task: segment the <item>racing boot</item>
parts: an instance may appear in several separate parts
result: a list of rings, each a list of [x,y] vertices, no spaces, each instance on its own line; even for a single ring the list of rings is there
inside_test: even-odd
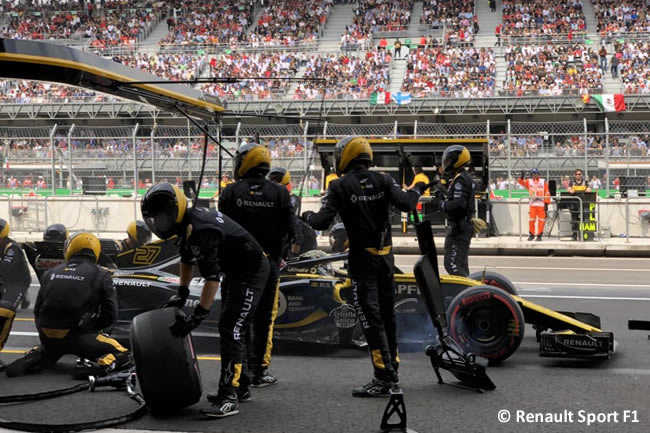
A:
[[[41,346],[36,346],[28,352],[22,357],[9,364],[6,368],[6,375],[9,377],[18,377],[39,372],[44,368],[46,361],[45,351]]]
[[[256,388],[260,388],[269,386],[277,383],[278,379],[269,374],[267,370],[262,370],[255,373],[252,379],[251,387]]]
[[[31,301],[27,290],[23,293],[22,298],[20,305],[20,309],[27,309],[31,305]]]
[[[239,412],[239,406],[238,399],[236,394],[219,395],[215,400],[216,401],[211,408],[207,409],[202,409],[201,412],[205,416],[213,418],[222,418],[238,414]]]
[[[542,235],[540,234],[541,235],[537,235],[536,240],[537,241],[542,241]]]
[[[532,240],[536,237],[531,233],[529,233],[529,236],[527,240],[530,241],[534,241]]]
[[[243,402],[248,402],[252,400],[252,394],[249,387],[244,387],[240,386],[240,388],[238,388],[236,393],[237,395],[238,402],[242,403]],[[210,403],[217,404],[222,396],[217,392],[207,393],[207,399]]]
[[[374,378],[372,381],[365,385],[352,390],[352,396],[355,397],[367,398],[376,397],[390,397],[390,388],[400,383],[396,382],[384,381]]]

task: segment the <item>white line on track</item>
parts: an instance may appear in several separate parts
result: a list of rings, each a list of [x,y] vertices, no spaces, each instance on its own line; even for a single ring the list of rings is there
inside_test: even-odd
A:
[[[536,292],[552,292],[553,290],[549,288],[526,288],[522,289],[518,289],[519,292],[527,291]]]
[[[574,267],[545,267],[523,266],[481,266],[478,265],[469,267],[472,268],[482,269],[487,267],[487,271],[492,270],[496,271],[503,270],[524,270],[528,271],[543,270],[575,271],[594,272],[619,272],[623,271],[630,272],[650,272],[650,268],[628,268],[624,269],[618,268],[596,268]]]
[[[579,283],[557,282],[513,282],[513,284],[518,285],[533,285],[556,286],[563,287],[567,286],[584,287],[584,288],[591,287],[600,287],[621,288],[650,288],[650,284],[629,284],[611,283],[607,284],[603,283],[591,283],[585,282]]]
[[[11,333],[10,331],[10,336],[38,336],[38,334],[37,332],[19,331],[12,331]]]
[[[564,295],[530,295],[526,294],[521,297],[528,298],[541,298],[564,299],[573,299],[596,300],[602,300],[625,301],[650,301],[650,297],[618,297],[596,296],[586,296]]]

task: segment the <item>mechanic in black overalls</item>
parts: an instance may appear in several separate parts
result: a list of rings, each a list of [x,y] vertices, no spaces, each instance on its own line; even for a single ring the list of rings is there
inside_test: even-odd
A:
[[[392,205],[405,212],[414,210],[425,184],[416,184],[410,191],[402,191],[398,183],[389,175],[369,170],[373,155],[369,142],[365,138],[352,136],[344,138],[337,143],[335,150],[336,171],[341,177],[330,182],[321,210],[317,214],[309,211],[302,214],[302,218],[314,228],[323,230],[328,228],[338,213],[342,220],[349,239],[349,270],[353,285],[354,304],[368,344],[374,371],[374,379],[366,385],[354,389],[351,394],[356,397],[384,397],[389,395],[391,387],[399,382],[398,375],[399,358],[397,347],[397,336],[394,307],[395,290],[394,273],[394,258],[392,253],[391,230],[389,211]]]
[[[267,148],[258,144],[251,143],[240,147],[235,154],[233,166],[235,183],[229,184],[219,197],[219,210],[230,217],[250,233],[261,246],[267,256],[270,267],[269,276],[258,304],[255,316],[252,323],[248,356],[249,368],[252,375],[251,387],[264,387],[277,383],[277,379],[268,373],[271,360],[273,329],[278,309],[279,283],[279,273],[287,238],[295,238],[292,250],[296,252],[302,239],[302,234],[298,227],[298,219],[291,206],[289,192],[283,186],[266,179],[271,163],[271,155]],[[242,386],[249,385],[244,380]]]
[[[122,251],[134,249],[147,244],[151,242],[152,236],[151,230],[149,228],[144,222],[145,221],[137,220],[131,222],[127,227],[127,235],[128,237],[120,242],[120,247]]]
[[[22,249],[13,239],[9,238],[10,230],[10,224],[5,220],[0,218],[0,278],[2,278],[4,285],[4,293],[0,291],[0,299],[14,305],[14,309],[25,309],[29,307],[30,301],[28,290],[32,280],[28,264]]]
[[[172,334],[179,337],[185,337],[207,317],[223,276],[221,296],[221,313],[219,323],[219,331],[221,342],[221,373],[218,392],[214,399],[214,407],[202,411],[206,416],[219,418],[239,413],[239,401],[249,401],[250,393],[240,385],[247,375],[246,354],[246,344],[249,327],[268,277],[269,265],[262,249],[255,239],[237,223],[223,213],[202,208],[188,208],[188,200],[180,189],[166,182],[155,186],[148,190],[143,199],[141,209],[145,222],[160,239],[167,239],[178,235],[181,259],[180,268],[180,285],[176,294],[169,303],[180,308],[185,305],[189,292],[188,286],[192,278],[193,268],[196,264],[201,275],[205,280],[199,303],[190,316],[178,313],[176,321],[171,327]]]
[[[444,266],[449,275],[469,276],[468,254],[471,240],[474,230],[471,220],[475,213],[474,196],[474,187],[472,178],[465,168],[471,160],[469,150],[461,145],[452,145],[445,150],[442,157],[442,167],[445,175],[448,179],[447,199],[440,202],[440,209],[446,213],[449,227],[444,246]]]
[[[297,215],[299,215],[301,200],[299,197],[291,192],[292,186],[290,172],[284,168],[280,167],[272,167],[269,172],[268,177],[271,181],[278,183],[286,187],[290,194],[290,201],[293,212]],[[300,220],[298,220],[298,226],[302,234],[302,242],[298,245],[294,238],[290,241],[298,246],[297,253],[293,253],[296,249],[289,253],[289,257],[294,257],[310,251],[318,249],[316,232],[307,224]]]
[[[9,365],[7,369],[7,376],[20,376],[38,371],[57,362],[63,355],[72,354],[92,361],[77,366],[74,375],[81,377],[92,375],[103,375],[132,366],[128,351],[115,340],[102,333],[106,329],[111,327],[117,318],[117,297],[110,273],[96,264],[101,250],[100,241],[91,233],[77,233],[66,242],[65,253],[66,262],[46,272],[34,306],[34,316],[41,344],[20,359]]]

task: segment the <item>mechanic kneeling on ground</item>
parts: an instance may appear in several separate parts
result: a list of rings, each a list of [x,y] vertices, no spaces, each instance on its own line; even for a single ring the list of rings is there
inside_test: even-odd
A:
[[[299,248],[292,248],[288,257],[295,257],[310,251],[318,249],[316,232],[307,224],[300,220],[297,220],[298,228],[302,234],[302,241],[295,239],[291,239],[290,242]],[[281,167],[272,167],[269,173],[268,178],[272,181],[286,187],[290,194],[290,201],[293,212],[299,216],[301,198],[292,193],[291,175],[289,171]]]
[[[186,316],[179,310],[176,321],[170,328],[173,335],[184,338],[207,317],[219,286],[220,277],[223,273],[221,313],[219,323],[219,330],[221,341],[221,373],[218,392],[213,400],[213,408],[201,411],[206,416],[220,418],[239,413],[239,402],[251,400],[250,391],[240,385],[250,383],[247,368],[247,336],[255,310],[268,279],[269,265],[262,249],[255,239],[237,223],[223,213],[202,208],[188,208],[187,199],[180,189],[167,183],[154,186],[148,190],[143,199],[141,209],[145,221],[152,231],[162,240],[178,235],[181,259],[179,292],[167,304],[181,308],[187,300],[194,264],[198,265],[201,276],[205,279],[199,302],[190,316]]]
[[[25,309],[29,307],[30,301],[28,290],[32,280],[27,261],[22,249],[18,243],[9,237],[10,231],[10,224],[5,220],[0,218],[0,276],[4,283],[4,293],[0,290],[0,298],[5,301],[13,305],[16,309],[20,308]]]
[[[110,273],[96,264],[101,250],[100,241],[91,233],[79,233],[67,240],[64,254],[66,262],[45,273],[34,309],[35,320],[41,344],[8,366],[6,374],[12,377],[32,373],[54,364],[64,355],[71,354],[91,360],[77,365],[74,373],[75,377],[82,378],[92,375],[102,375],[132,367],[129,352],[115,340],[105,335],[101,331],[112,326],[116,319],[118,310],[116,293]]]
[[[137,220],[131,222],[127,227],[127,235],[128,237],[120,242],[120,247],[122,251],[134,249],[147,244],[151,242],[152,236],[151,230],[149,228],[144,222],[145,221]]]
[[[403,212],[414,210],[419,198],[426,185],[422,183],[407,191],[403,191],[394,179],[386,174],[368,170],[374,156],[369,142],[363,137],[347,137],[339,141],[335,149],[336,172],[343,177],[331,181],[320,212],[304,212],[301,218],[315,228],[323,230],[328,228],[339,212],[349,238],[349,270],[353,285],[354,304],[368,344],[374,369],[374,380],[352,391],[354,397],[384,397],[390,395],[390,388],[399,382],[398,375],[399,360],[394,305],[395,286],[389,209],[392,204]]]
[[[448,181],[447,198],[439,203],[440,209],[446,213],[449,227],[444,246],[444,266],[449,275],[469,276],[469,269],[468,258],[471,239],[475,229],[473,216],[475,212],[474,197],[474,186],[472,178],[465,168],[471,160],[469,150],[461,145],[452,145],[445,150],[442,157],[442,166],[444,174]],[[482,220],[477,220],[484,224]]]

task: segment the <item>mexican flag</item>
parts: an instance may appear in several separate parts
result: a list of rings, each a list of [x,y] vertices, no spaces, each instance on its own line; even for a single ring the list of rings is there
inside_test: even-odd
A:
[[[391,101],[391,93],[389,92],[373,92],[370,97],[370,104],[373,105],[385,105],[390,103]]]
[[[593,99],[599,107],[601,111],[606,112],[616,112],[625,111],[626,107],[624,98],[624,94],[604,94],[600,95],[590,95],[591,99]]]

